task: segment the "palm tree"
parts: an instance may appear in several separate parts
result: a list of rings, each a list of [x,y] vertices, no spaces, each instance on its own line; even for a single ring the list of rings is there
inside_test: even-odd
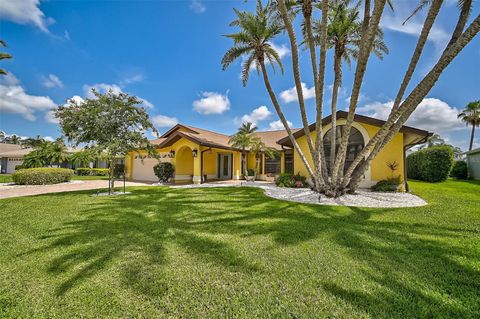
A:
[[[83,150],[81,151],[75,152],[70,155],[69,160],[72,164],[77,165],[81,167],[86,167],[89,163],[95,161],[96,157],[93,151],[89,150]]]
[[[256,160],[255,171],[258,172],[260,171],[261,155],[264,154],[270,158],[272,158],[278,155],[278,151],[276,149],[269,147],[266,146],[264,142],[263,143],[259,137],[253,136],[250,142],[249,151],[253,154],[254,154]]]
[[[57,141],[56,142],[52,142],[44,144],[46,145],[43,149],[44,154],[48,161],[48,164],[52,165],[53,164],[57,165],[57,166],[63,163],[68,161],[70,155],[67,153],[67,149],[63,142],[61,143]]]
[[[336,114],[337,108],[338,92],[342,84],[342,60],[346,62],[350,67],[352,60],[358,57],[363,29],[362,23],[359,17],[359,7],[360,3],[353,7],[350,4],[350,0],[339,0],[333,4],[328,16],[327,37],[327,42],[328,48],[334,48],[334,61],[333,65],[334,73],[334,81],[332,93],[331,110],[332,118],[331,122],[332,128],[330,131],[332,141],[336,141]],[[383,55],[389,52],[387,47],[383,39],[383,32],[378,28],[371,50],[378,58],[383,59]],[[313,27],[315,44],[320,44],[321,29],[322,25],[320,21],[316,21]],[[334,163],[335,157],[335,143],[332,143],[330,153],[330,163]],[[335,175],[331,178],[335,181]],[[334,171],[331,171],[332,175],[334,175]]]
[[[6,53],[0,52],[0,60],[5,59],[11,59],[12,57],[12,55]],[[2,40],[0,40],[0,47],[7,47],[6,42]],[[0,68],[0,75],[5,75],[8,73],[5,70]]]
[[[271,18],[271,10],[267,7],[263,7],[262,2],[258,0],[255,14],[245,11],[234,10],[237,17],[230,25],[241,28],[238,32],[225,36],[233,40],[234,46],[228,50],[223,57],[221,63],[224,71],[235,61],[245,56],[242,66],[242,74],[241,78],[244,86],[246,86],[252,67],[256,68],[258,72],[262,72],[264,83],[276,111],[281,121],[286,129],[288,135],[313,181],[313,172],[303,153],[294,137],[292,132],[282,111],[277,98],[270,83],[265,63],[268,61],[275,72],[275,64],[279,67],[283,74],[283,66],[278,53],[271,45],[272,40],[283,31],[283,25]],[[239,139],[245,138],[238,136]]]
[[[250,147],[251,141],[252,136],[250,134],[240,133],[242,132],[237,132],[237,133],[231,136],[229,140],[229,144],[233,147],[239,149],[241,149],[242,153],[242,162],[243,172],[246,177],[247,175],[247,169],[246,154],[247,156],[246,150]]]
[[[249,134],[253,133],[258,130],[258,127],[252,123],[250,122],[244,122],[238,130],[238,132],[242,133]]]
[[[32,168],[43,167],[47,165],[47,163],[44,155],[41,151],[37,149],[32,151],[24,156],[22,166],[26,168]]]
[[[7,136],[4,141],[8,144],[21,144],[21,138],[14,134],[10,136]]]
[[[469,150],[472,150],[475,132],[475,127],[476,127],[480,126],[480,100],[472,102],[471,102],[467,104],[466,108],[462,110],[462,112],[458,114],[458,118],[465,122],[467,126],[470,125],[472,126],[472,130],[470,139]]]

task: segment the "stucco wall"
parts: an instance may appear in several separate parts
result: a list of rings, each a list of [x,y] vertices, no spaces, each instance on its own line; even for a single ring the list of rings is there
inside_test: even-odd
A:
[[[468,154],[467,157],[467,163],[469,171],[469,176],[475,179],[480,180],[480,152],[478,153],[472,154]]]
[[[403,181],[404,175],[403,146],[403,133],[398,133],[372,161],[370,170],[366,173],[366,177],[361,186],[368,187],[380,180],[391,177],[391,170],[387,167],[386,163],[396,161],[399,165],[394,174],[396,176],[400,175]],[[358,129],[368,139],[372,138],[379,129],[378,127],[361,123],[354,123],[354,127]],[[294,152],[294,172],[299,173],[304,176],[308,176],[307,170],[296,149]],[[306,136],[301,136],[297,141],[303,153],[305,154],[310,165],[313,169],[312,159],[308,148]],[[330,125],[324,127],[323,133],[325,134],[329,129]],[[314,130],[311,134],[312,139],[314,142],[316,134]],[[344,119],[338,121],[338,125],[346,124]],[[365,144],[368,143],[368,140],[364,140]]]

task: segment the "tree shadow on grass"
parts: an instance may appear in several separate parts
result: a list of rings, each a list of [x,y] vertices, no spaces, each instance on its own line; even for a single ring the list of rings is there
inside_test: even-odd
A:
[[[461,263],[457,260],[475,260],[479,257],[447,240],[475,236],[470,230],[424,223],[406,223],[373,219],[372,215],[392,214],[396,210],[386,209],[381,210],[309,205],[269,199],[258,189],[244,188],[173,189],[165,188],[134,189],[132,195],[97,199],[75,209],[81,209],[82,219],[63,224],[41,238],[52,242],[44,247],[26,253],[37,253],[47,249],[65,252],[52,261],[48,271],[66,278],[57,289],[57,295],[62,295],[92,276],[121,260],[123,269],[123,280],[126,286],[148,296],[160,297],[168,288],[163,273],[166,262],[166,244],[173,244],[200,262],[210,263],[227,271],[249,274],[262,271],[262,266],[255,261],[247,258],[221,236],[236,236],[248,240],[258,235],[271,237],[275,247],[294,245],[322,236],[343,248],[354,260],[367,265],[359,270],[371,288],[368,292],[341,285],[341,281],[324,281],[321,288],[376,317],[420,317],[444,314],[457,317],[479,311],[474,301],[480,290],[480,272]],[[454,300],[450,304],[443,301],[446,295]],[[57,194],[58,201],[68,194]]]

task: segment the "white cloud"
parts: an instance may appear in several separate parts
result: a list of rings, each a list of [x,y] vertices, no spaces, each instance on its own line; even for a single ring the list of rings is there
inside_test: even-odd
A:
[[[286,90],[285,90],[280,93],[280,98],[284,103],[288,103],[298,101],[297,91],[295,86],[291,88]],[[308,88],[304,82],[301,83],[304,99],[305,100],[310,99],[315,97],[315,87]]]
[[[55,22],[54,19],[45,17],[45,14],[39,9],[40,0],[2,0],[0,3],[0,19],[8,20],[16,23],[25,25],[28,24],[34,25],[43,31],[49,33],[47,26]]]
[[[274,121],[270,123],[269,124],[269,130],[285,130],[285,128],[282,123],[281,120],[276,120],[278,121]],[[292,126],[292,122],[291,122],[287,120],[287,123],[291,129]]]
[[[189,8],[193,11],[198,14],[201,14],[205,12],[206,10],[206,6],[199,0],[191,0],[190,3]]]
[[[54,112],[55,111],[51,110],[47,112],[46,112],[44,117],[45,119],[48,123],[57,124],[59,123],[58,119],[55,117]]]
[[[43,77],[43,81],[42,82],[43,86],[47,87],[48,88],[52,88],[56,87],[63,88],[64,85],[63,84],[61,80],[57,76],[53,74],[49,74],[48,77]]]
[[[12,74],[10,73],[5,76],[0,78],[0,112],[18,114],[30,121],[35,121],[36,119],[35,112],[40,111],[47,111],[57,106],[49,96],[39,96],[29,95],[21,85],[18,79]]]
[[[395,13],[388,12],[382,17],[381,24],[382,28],[414,36],[419,36],[421,32],[425,18],[425,16],[428,11],[427,9],[419,12],[404,24],[403,23],[407,17],[411,14],[417,5],[415,2],[402,1],[395,4]],[[449,39],[449,35],[443,27],[437,21],[433,26],[430,32],[428,39],[431,42],[438,48],[444,47]]]
[[[439,99],[433,98],[424,98],[407,121],[405,125],[427,130],[431,132],[442,134],[451,131],[464,129],[464,125],[457,117],[459,110],[449,105],[445,102]],[[358,112],[372,117],[386,120],[390,112],[393,105],[393,100],[385,103],[376,102],[368,104],[362,107],[358,108]]]
[[[235,120],[236,124],[240,125],[243,123],[249,122],[257,126],[259,122],[267,119],[272,115],[272,111],[271,113],[266,106],[260,106],[252,111],[250,114],[246,114],[242,116],[240,120],[239,121],[237,117]]]
[[[287,45],[283,44],[278,45],[272,42],[270,42],[271,47],[277,52],[280,58],[282,58],[290,54],[290,49]]]
[[[163,115],[157,115],[152,117],[152,122],[154,125],[154,126],[158,128],[169,127],[173,126],[179,123],[178,119],[174,117],[170,117]]]
[[[135,74],[127,77],[122,80],[121,82],[122,86],[143,81],[145,77],[143,76],[145,75],[138,73],[140,74]]]
[[[44,140],[52,142],[55,140],[52,136],[47,136],[43,137]]]
[[[208,115],[209,114],[221,114],[230,109],[230,101],[228,97],[228,91],[225,95],[215,92],[201,92],[201,98],[193,102],[193,109],[199,113]]]

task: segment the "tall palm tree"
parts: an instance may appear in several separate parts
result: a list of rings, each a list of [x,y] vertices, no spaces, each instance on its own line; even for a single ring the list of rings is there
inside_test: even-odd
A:
[[[462,110],[462,112],[458,114],[458,118],[465,122],[467,126],[470,125],[472,126],[472,130],[470,139],[469,150],[472,150],[475,132],[475,128],[480,126],[480,100],[472,102],[471,102],[467,104],[466,108]]]
[[[250,122],[244,122],[238,130],[239,134],[240,133],[250,134],[253,133],[258,130],[258,127],[252,123]]]
[[[245,58],[242,67],[242,74],[241,78],[244,86],[247,84],[251,68],[256,68],[258,73],[262,72],[264,83],[276,111],[282,123],[286,129],[288,135],[313,181],[313,172],[303,153],[294,137],[290,127],[287,122],[274,91],[271,86],[266,67],[267,61],[275,71],[275,64],[279,67],[283,74],[283,66],[279,54],[271,45],[272,40],[283,31],[283,26],[271,18],[271,9],[263,7],[262,2],[258,0],[255,14],[245,11],[234,10],[237,17],[230,25],[241,28],[238,32],[225,36],[233,40],[234,46],[228,50],[223,57],[221,63],[224,71],[235,61],[243,57]]]
[[[328,16],[327,35],[327,42],[328,48],[334,49],[334,61],[333,65],[334,75],[334,81],[332,93],[331,110],[332,118],[331,122],[332,128],[330,131],[332,141],[336,141],[336,116],[338,96],[338,92],[342,84],[342,60],[350,66],[352,59],[356,59],[358,56],[363,29],[362,21],[359,16],[359,8],[360,2],[352,8],[350,0],[340,0],[333,3]],[[388,49],[383,39],[383,32],[378,28],[371,50],[378,58],[383,59],[384,54],[388,54]],[[315,37],[315,43],[320,44],[321,29],[322,25],[320,21],[316,21],[313,28]],[[336,143],[331,143],[330,158],[330,162],[333,165],[335,158],[335,149]],[[333,180],[335,180],[334,171],[331,170]]]
[[[0,53],[0,60],[5,59],[11,59],[12,57],[13,56],[7,53],[1,52]],[[2,40],[0,40],[0,47],[7,47],[6,42]],[[5,75],[8,73],[5,70],[0,68],[0,75]]]

